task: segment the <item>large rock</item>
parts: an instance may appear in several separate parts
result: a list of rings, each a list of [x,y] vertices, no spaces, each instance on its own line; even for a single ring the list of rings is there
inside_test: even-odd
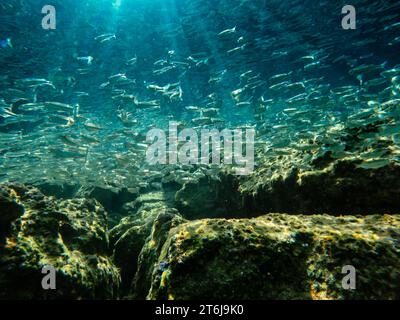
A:
[[[83,187],[76,193],[76,197],[87,198],[91,198],[95,199],[102,204],[103,207],[109,212],[119,212],[124,204],[131,201],[135,200],[139,194],[139,190],[135,189],[119,188],[115,188],[109,187],[107,188],[95,186],[96,187]]]
[[[0,243],[0,299],[54,299],[58,298],[85,299],[112,298],[117,296],[120,279],[118,270],[113,264],[108,256],[109,246],[107,231],[107,219],[106,214],[101,205],[95,200],[81,199],[59,201],[54,198],[45,196],[36,188],[10,184],[0,186],[0,207],[6,210],[0,221],[3,231],[3,239]],[[41,284],[43,276],[42,267],[52,265],[56,271],[56,290],[43,290]],[[8,224],[8,228],[3,227]]]
[[[69,199],[74,198],[80,187],[80,185],[78,184],[66,183],[54,181],[50,182],[46,181],[47,182],[43,182],[35,183],[34,186],[38,188],[44,195],[48,196],[52,196],[61,199]]]
[[[140,293],[150,299],[348,299],[400,299],[400,215],[345,216],[337,217],[326,215],[309,216],[280,214],[270,214],[258,218],[233,220],[217,219],[208,219],[189,222],[178,225],[168,232],[158,232],[159,237],[149,239],[141,254],[136,281],[142,280]],[[345,290],[342,286],[342,268],[350,264],[356,268],[356,290]]]
[[[295,214],[321,214],[326,213],[334,215],[355,214],[365,215],[370,214],[400,213],[400,179],[395,178],[400,176],[400,165],[392,161],[383,167],[367,169],[358,167],[360,160],[355,158],[337,159],[325,164],[322,168],[314,166],[309,162],[311,158],[304,155],[295,154],[288,156],[265,158],[251,175],[243,177],[235,177],[231,173],[222,171],[217,181],[208,177],[185,184],[176,194],[176,205],[185,218],[191,219],[210,218],[233,218],[256,217],[261,212],[281,212]]]
[[[205,176],[199,179],[184,184],[180,190],[176,193],[175,198],[176,205],[185,218],[190,219],[210,218],[223,217],[227,218],[246,217],[248,213],[242,207],[242,197],[239,193],[239,182],[236,177],[231,174],[225,173],[220,175],[217,179],[210,176]]]

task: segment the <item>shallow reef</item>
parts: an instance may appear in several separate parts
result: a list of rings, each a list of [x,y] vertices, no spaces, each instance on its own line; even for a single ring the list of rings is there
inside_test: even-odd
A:
[[[226,211],[207,211],[203,216],[221,214],[222,218],[193,218],[193,212],[185,216],[178,208],[185,192],[177,193],[175,199],[161,191],[147,193],[124,205],[132,212],[109,231],[107,225],[107,215],[99,201],[87,198],[68,200],[45,196],[36,188],[13,184],[1,185],[0,199],[1,213],[1,239],[0,268],[1,298],[42,299],[64,298],[79,299],[217,299],[400,299],[400,215],[392,214],[358,215],[307,215],[276,213],[244,218],[223,217]],[[41,290],[41,267],[52,264],[57,269],[57,292]],[[357,290],[343,290],[342,285],[342,266],[353,265],[357,271]],[[213,210],[212,202],[198,202],[198,207]]]

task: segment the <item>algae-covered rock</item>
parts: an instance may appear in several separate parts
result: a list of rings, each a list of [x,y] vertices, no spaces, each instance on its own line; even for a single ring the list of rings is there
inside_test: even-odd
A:
[[[154,192],[140,196],[135,202],[131,204],[132,211],[130,215],[122,219],[119,224],[112,229],[109,234],[111,247],[113,248],[113,257],[116,264],[120,268],[122,282],[121,289],[122,295],[127,294],[132,285],[133,278],[137,270],[139,255],[146,242],[146,240],[152,233],[152,229],[161,216],[179,216],[178,211],[168,206],[169,199],[164,196],[163,192]]]
[[[95,200],[81,199],[59,201],[54,198],[45,196],[36,188],[10,184],[0,186],[1,202],[2,208],[7,208],[14,214],[7,214],[14,218],[5,236],[4,242],[0,244],[0,299],[54,299],[58,298],[85,299],[112,298],[117,295],[120,279],[118,271],[108,256],[109,245],[107,233],[107,219],[106,214],[101,205]],[[49,265],[56,269],[56,290],[44,290],[41,283],[44,276],[42,268]],[[4,226],[4,220],[0,220],[0,224]]]
[[[189,219],[212,218],[233,218],[256,217],[261,212],[278,212],[296,214],[325,214],[339,215],[400,213],[400,179],[395,178],[400,176],[400,165],[390,161],[383,167],[366,169],[359,167],[360,161],[354,157],[332,160],[321,167],[313,167],[311,155],[295,153],[285,156],[263,158],[253,173],[248,176],[236,177],[227,171],[221,171],[217,180],[206,176],[200,180],[187,183],[176,193],[176,205],[184,217]]]
[[[327,213],[336,215],[343,214],[372,214],[395,213],[400,212],[400,180],[395,178],[400,175],[400,166],[394,163],[390,163],[382,168],[370,169],[365,169],[357,167],[360,161],[353,159],[336,160],[322,169],[309,169],[294,165],[290,168],[282,165],[291,161],[281,159],[281,163],[277,161],[257,170],[250,176],[242,179],[236,196],[242,198],[243,210],[250,212],[261,210],[265,212],[281,212],[297,214],[316,214]]]
[[[147,293],[147,299],[344,299],[400,299],[400,215],[349,216],[335,217],[327,215],[308,216],[281,214],[270,214],[258,218],[229,220],[221,219],[207,219],[183,223],[170,230],[166,239],[161,248],[157,244],[144,250],[147,254],[142,254],[136,279],[142,279],[149,289]],[[342,287],[342,279],[347,275],[342,273],[342,268],[349,265],[354,266],[356,270],[356,290],[347,290]],[[148,265],[154,265],[152,276],[148,277]]]
[[[23,206],[15,201],[13,195],[3,189],[0,189],[0,223],[3,227],[7,225],[17,218],[21,216],[24,212],[24,210]]]

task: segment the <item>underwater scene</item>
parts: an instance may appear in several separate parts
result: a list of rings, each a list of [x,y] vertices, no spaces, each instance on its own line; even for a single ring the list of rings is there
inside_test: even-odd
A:
[[[0,4],[0,300],[64,299],[74,300],[400,300],[400,1],[390,0],[350,1],[310,0],[3,0]]]

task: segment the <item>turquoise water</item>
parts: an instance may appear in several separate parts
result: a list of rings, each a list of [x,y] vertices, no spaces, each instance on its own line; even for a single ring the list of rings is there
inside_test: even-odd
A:
[[[314,153],[312,145],[333,128],[351,126],[351,115],[362,110],[371,115],[377,106],[400,97],[400,59],[398,55],[400,30],[400,4],[395,1],[352,1],[356,14],[356,29],[345,30],[342,25],[344,1],[323,1],[167,0],[116,0],[52,1],[56,15],[48,16],[52,11],[41,12],[47,1],[14,1],[1,2],[0,59],[1,70],[0,81],[0,181],[73,183],[121,188],[157,188],[172,180],[181,184],[206,174],[215,174],[227,165],[221,162],[219,166],[170,164],[149,165],[145,153],[151,142],[145,139],[150,129],[157,128],[167,130],[171,121],[177,122],[178,128],[211,129],[255,129],[257,155],[280,153],[288,147]],[[393,119],[390,136],[397,145],[397,118]],[[330,141],[327,145],[340,151],[340,141]],[[390,160],[399,161],[394,155]]]

